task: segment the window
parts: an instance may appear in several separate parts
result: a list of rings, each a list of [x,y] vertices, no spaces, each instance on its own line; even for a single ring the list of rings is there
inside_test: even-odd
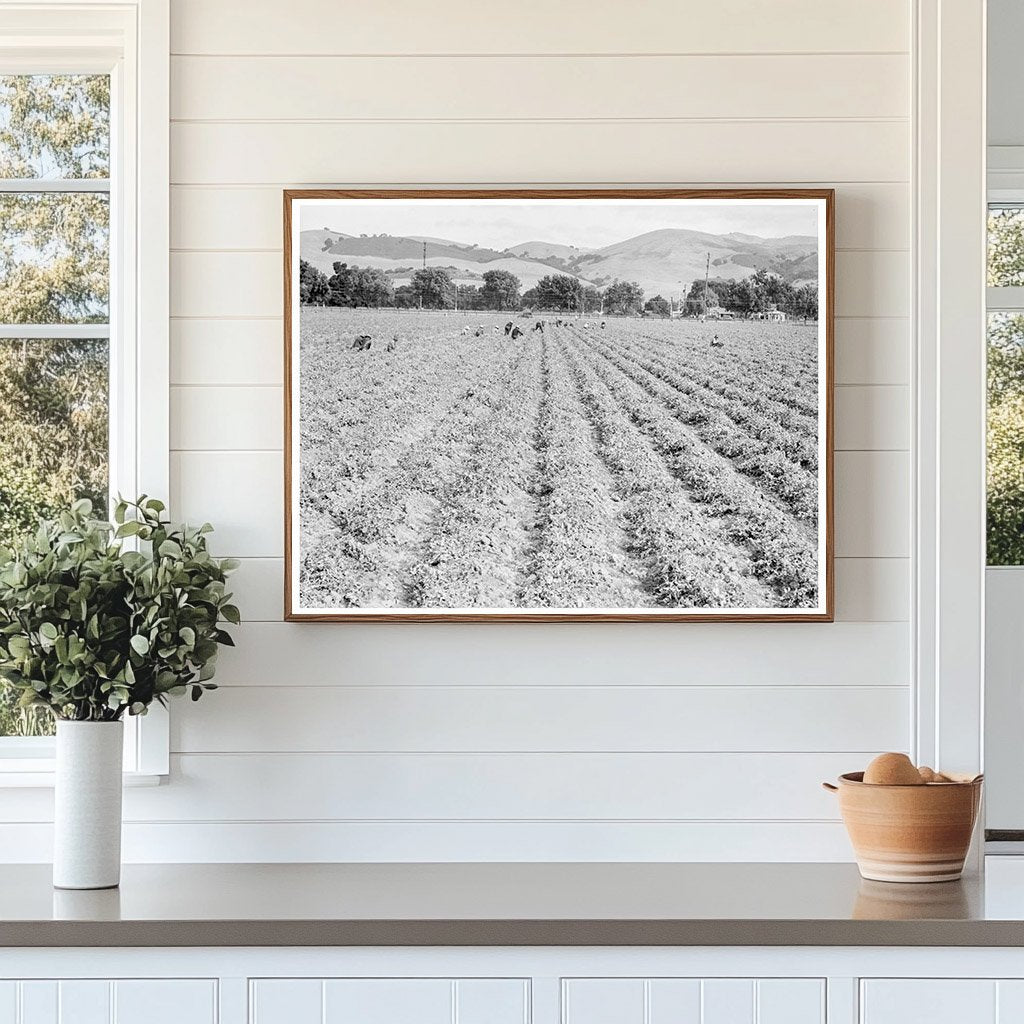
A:
[[[86,495],[102,513],[115,493],[168,496],[168,87],[169,67],[168,0],[124,0],[116,4],[91,0],[21,0],[17,5],[0,4],[0,327],[0,544],[72,498]],[[0,784],[47,784],[52,772],[52,725],[46,716],[25,715],[0,683]],[[125,769],[136,774],[167,773],[168,725],[160,711],[127,722]]]
[[[988,222],[988,359],[987,382],[988,403],[987,446],[987,563],[991,566],[1024,566],[1024,205],[990,206]]]
[[[101,515],[108,506],[109,454],[108,434],[110,179],[110,77],[106,75],[0,75],[0,273],[0,543],[11,543],[41,516],[48,517],[75,498],[89,497]],[[50,714],[20,709],[11,690],[0,683],[0,736],[51,735],[53,728]]]

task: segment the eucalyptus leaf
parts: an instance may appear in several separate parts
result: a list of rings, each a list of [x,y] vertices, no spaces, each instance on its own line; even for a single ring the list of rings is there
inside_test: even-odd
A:
[[[43,521],[10,549],[0,548],[0,676],[19,692],[22,706],[47,707],[58,717],[84,721],[116,720],[126,713],[143,714],[153,700],[165,703],[167,694],[201,696],[213,674],[218,646],[232,643],[221,625],[241,620],[236,607],[225,603],[227,574],[237,567],[237,561],[211,557],[206,545],[207,523],[198,529],[170,523],[160,500],[142,497],[136,501],[118,500],[113,511],[113,524],[94,520],[90,503],[79,500],[52,520]],[[123,542],[134,537],[150,542],[138,550],[124,550]]]

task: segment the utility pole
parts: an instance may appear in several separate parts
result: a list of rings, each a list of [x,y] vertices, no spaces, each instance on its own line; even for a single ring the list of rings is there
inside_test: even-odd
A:
[[[707,253],[705,284],[703,299],[703,320],[706,320],[708,307],[709,268],[710,264],[710,253]]]

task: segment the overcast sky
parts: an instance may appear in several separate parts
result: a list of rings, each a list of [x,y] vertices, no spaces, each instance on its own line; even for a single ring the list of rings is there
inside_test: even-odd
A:
[[[586,202],[501,200],[469,201],[397,201],[332,200],[303,203],[300,220],[301,230],[325,228],[354,235],[379,234],[438,237],[500,250],[522,242],[537,240],[597,249],[660,228],[684,228],[718,234],[738,232],[765,237],[796,235],[817,235],[817,206],[807,202],[747,200],[654,202],[641,200],[630,203],[601,200]]]

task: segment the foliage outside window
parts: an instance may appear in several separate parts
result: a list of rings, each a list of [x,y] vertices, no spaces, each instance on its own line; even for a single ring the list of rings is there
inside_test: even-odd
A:
[[[107,513],[108,495],[110,79],[105,75],[0,75],[0,348],[0,545],[9,546],[16,537],[77,499],[87,498],[101,517]],[[16,695],[0,684],[0,736],[46,735],[53,730],[49,715],[17,709]]]

